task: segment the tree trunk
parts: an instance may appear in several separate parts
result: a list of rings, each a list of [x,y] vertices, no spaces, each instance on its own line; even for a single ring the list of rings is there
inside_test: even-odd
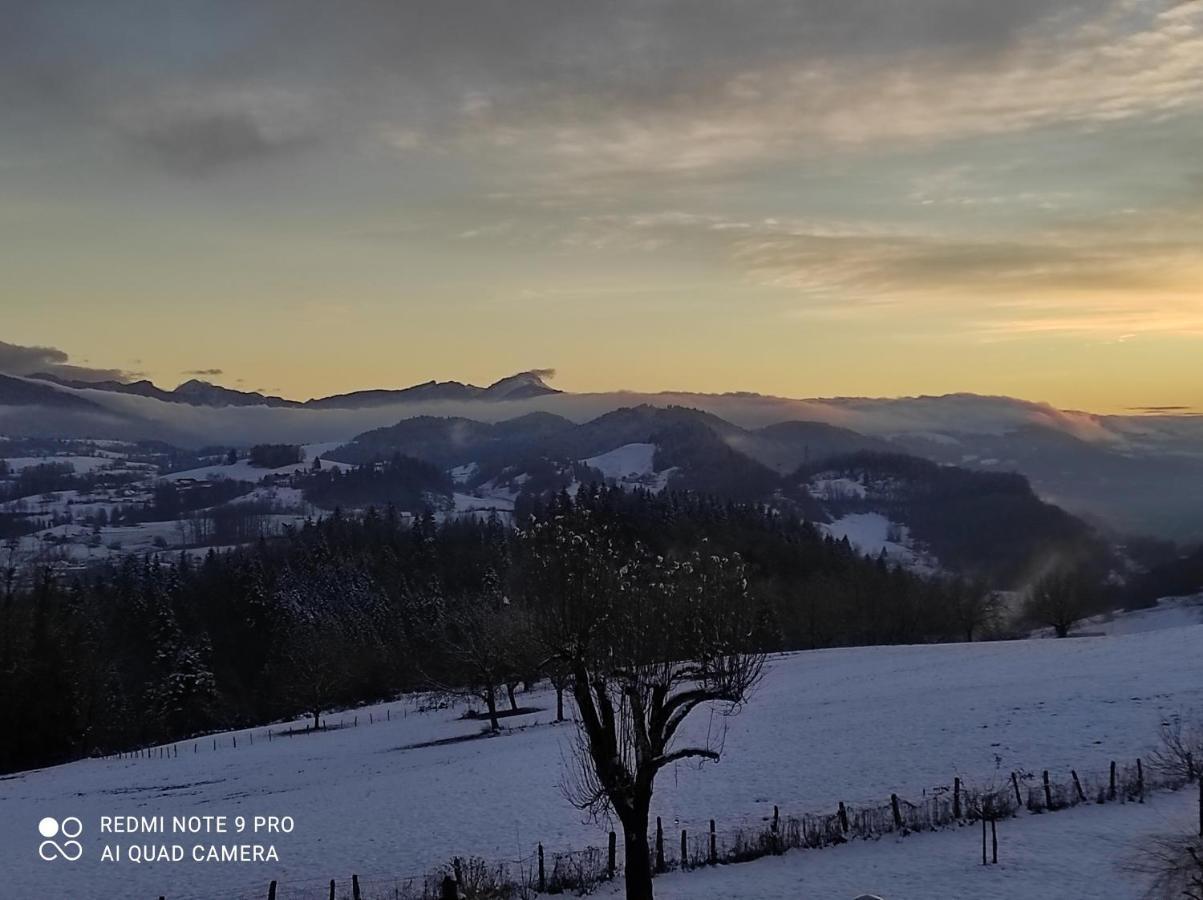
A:
[[[518,709],[515,692],[516,688],[516,684],[512,683],[508,683],[506,687],[511,710],[515,713]]]
[[[313,728],[315,731],[320,729],[320,712],[316,711],[312,713],[314,721]]]
[[[556,721],[559,722],[564,720],[564,708],[563,701],[564,689],[560,686],[556,686]]]
[[[493,686],[489,685],[486,690],[485,696],[490,722],[490,726],[493,731],[499,731],[499,723],[497,715],[497,709],[495,691]]]
[[[642,812],[633,813],[622,819],[624,838],[626,900],[653,900],[652,873],[648,840],[648,823],[650,799],[642,805]],[[636,805],[640,805],[637,799]]]

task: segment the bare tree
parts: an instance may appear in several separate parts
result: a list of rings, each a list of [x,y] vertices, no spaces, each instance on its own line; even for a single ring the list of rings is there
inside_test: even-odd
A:
[[[530,630],[523,612],[496,598],[473,598],[449,612],[445,626],[445,643],[451,670],[444,679],[447,691],[478,698],[485,703],[492,731],[499,731],[498,706],[498,692],[504,686],[509,692],[511,711],[518,710],[513,688],[521,678],[514,678],[520,668],[519,659],[529,655],[526,649],[530,643]]]
[[[1145,895],[1150,900],[1203,900],[1203,838],[1193,837],[1161,836],[1148,841],[1122,865],[1126,870],[1149,878],[1149,886]]]
[[[1200,773],[1200,767],[1203,763],[1203,723],[1196,721],[1186,723],[1180,715],[1175,715],[1162,725],[1160,731],[1161,746],[1149,753],[1149,767],[1168,777],[1192,783]]]
[[[653,897],[648,841],[648,827],[655,777],[662,769],[682,760],[719,760],[722,733],[694,743],[676,743],[683,723],[699,707],[717,705],[724,714],[737,711],[759,680],[765,657],[753,649],[757,625],[740,558],[699,551],[679,560],[666,560],[620,542],[611,530],[594,525],[587,510],[576,509],[532,525],[520,534],[524,566],[524,595],[549,654],[570,673],[570,689],[578,711],[579,737],[574,769],[566,785],[571,800],[597,817],[613,811],[624,831],[626,897],[630,900],[649,900]]]
[[[1024,605],[1025,615],[1033,621],[1051,627],[1058,638],[1066,638],[1075,623],[1085,615],[1089,602],[1089,586],[1084,576],[1073,568],[1059,566],[1037,580],[1030,589]]]
[[[314,730],[320,729],[322,713],[335,706],[344,691],[349,675],[347,661],[353,654],[352,648],[345,646],[339,634],[326,628],[315,618],[300,618],[287,626],[271,659],[270,671],[284,696],[305,716],[312,719]]]
[[[950,611],[954,624],[967,642],[971,642],[977,637],[997,624],[1002,604],[1000,597],[985,584],[979,581],[968,581],[957,578],[948,585]]]

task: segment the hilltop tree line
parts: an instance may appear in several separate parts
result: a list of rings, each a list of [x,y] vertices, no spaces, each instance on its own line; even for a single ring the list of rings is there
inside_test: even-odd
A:
[[[414,689],[436,688],[478,697],[492,722],[515,702],[515,687],[545,676],[563,691],[569,678],[531,638],[547,625],[549,607],[528,602],[540,577],[569,565],[585,544],[562,540],[541,545],[527,538],[542,523],[582,519],[611,536],[613,567],[635,572],[676,566],[695,557],[736,561],[755,620],[756,652],[848,645],[975,639],[995,626],[997,601],[983,586],[959,580],[927,579],[865,556],[800,520],[767,510],[691,494],[631,492],[594,486],[536,503],[513,530],[495,520],[437,519],[428,512],[411,520],[389,507],[354,518],[336,512],[278,538],[196,560],[189,557],[129,557],[98,571],[67,579],[44,567],[23,578],[12,568],[0,572],[0,717],[8,735],[0,748],[0,770],[12,770],[297,716],[309,716],[320,726],[323,711]],[[674,607],[681,635],[689,632],[692,616],[687,605]]]

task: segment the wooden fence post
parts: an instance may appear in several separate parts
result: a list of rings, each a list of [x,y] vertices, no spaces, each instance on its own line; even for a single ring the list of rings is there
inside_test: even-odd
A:
[[[958,820],[962,818],[961,795],[961,781],[959,777],[954,777],[954,784],[953,817]]]
[[[1043,780],[1046,808],[1049,812],[1053,810],[1052,796],[1049,772],[1048,770],[1043,770]]]
[[[982,833],[982,862],[983,866],[987,865],[987,848],[986,819],[983,815],[981,819]]]
[[[1076,770],[1071,770],[1071,774],[1078,798],[1080,802],[1086,802],[1086,797],[1083,790]]]
[[[664,857],[663,833],[661,817],[657,816],[656,825],[655,852],[656,870],[659,873],[664,872],[665,868]]]
[[[616,833],[610,830],[608,845],[608,874],[610,879],[614,878],[616,871]]]
[[[237,747],[237,740],[236,735],[232,735],[232,745],[235,750]]]
[[[778,806],[774,805],[773,810],[773,816],[771,824],[771,828],[773,844],[773,852],[778,855],[781,851],[781,840],[779,826],[780,826],[779,815],[779,810]]]
[[[352,892],[353,900],[361,900],[361,895],[359,883],[357,874],[352,874]]]
[[[681,834],[680,859],[680,867],[682,871],[688,870],[688,858],[687,833],[685,829],[682,829]]]
[[[844,802],[839,803],[838,815],[841,829],[844,834],[847,834],[849,830],[849,824],[847,812]]]
[[[716,826],[714,818],[709,821],[709,861],[710,865],[717,865],[717,860]]]
[[[996,865],[998,862],[998,842],[996,828],[996,822],[993,816],[991,817],[990,822],[992,842],[992,862]]]
[[[902,830],[903,824],[899,801],[897,794],[891,794],[891,802],[893,817],[896,830]]]
[[[1136,762],[1137,764],[1137,784],[1138,798],[1140,803],[1144,803],[1144,784],[1142,760],[1139,757]]]
[[[1117,795],[1116,788],[1116,772],[1117,770],[1116,763],[1113,759],[1110,764],[1109,796],[1109,800],[1114,801]]]
[[[543,845],[539,843],[538,847],[538,891],[542,894],[546,888],[544,853]]]
[[[276,900],[277,883],[274,879],[269,886],[268,896],[268,900]]]
[[[1017,809],[1023,808],[1023,804],[1017,777],[1017,774],[1013,771],[1011,774],[1011,778],[1015,795]]]
[[[329,900],[335,900],[336,887],[334,879],[331,879],[329,886]]]

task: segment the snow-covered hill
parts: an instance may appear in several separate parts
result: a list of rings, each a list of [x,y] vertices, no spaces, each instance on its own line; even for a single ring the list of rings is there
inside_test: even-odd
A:
[[[5,815],[0,820],[0,864],[10,896],[261,898],[270,879],[279,879],[281,900],[324,896],[330,877],[344,885],[352,872],[377,885],[466,854],[509,859],[528,856],[540,841],[551,851],[603,844],[605,829],[585,822],[561,794],[562,762],[574,732],[571,725],[553,725],[554,697],[544,692],[519,697],[540,711],[511,719],[503,736],[475,740],[480,722],[460,719],[458,708],[420,712],[412,700],[332,715],[345,729],[286,738],[256,730],[179,744],[179,755],[161,759],[89,760],[0,780]],[[1203,624],[1082,639],[830,650],[795,654],[773,660],[764,683],[744,711],[730,720],[699,714],[687,726],[696,734],[727,727],[724,759],[701,770],[683,764],[661,773],[654,806],[670,833],[704,830],[711,817],[723,828],[762,821],[776,803],[784,813],[831,810],[838,802],[879,803],[892,793],[915,798],[960,776],[969,785],[982,785],[1012,772],[1094,773],[1147,751],[1166,717],[1203,708]],[[294,833],[274,837],[279,863],[115,865],[97,861],[101,844],[156,843],[163,838],[98,835],[100,815],[290,815],[296,820]],[[1106,832],[1105,854],[1113,857],[1127,846],[1128,831],[1151,827],[1149,818],[1122,819],[1123,811],[1087,809],[1003,824],[1003,854],[1008,866],[1033,865],[1045,828],[1078,828],[1084,840],[1096,826]],[[713,875],[701,874],[666,880],[666,897],[796,896],[780,887],[783,866],[811,866],[809,854],[795,861],[762,861]],[[821,851],[820,870],[841,872],[837,887],[882,888],[872,871],[903,872],[891,840],[855,850]],[[79,816],[85,825],[86,856],[70,866],[30,864],[37,845],[36,822],[45,815]],[[1113,887],[1111,869],[1084,870],[1042,858],[1050,896],[1136,897]],[[932,845],[951,848],[920,859],[939,860],[939,878],[978,878],[975,855],[960,853],[974,838],[955,833],[919,837],[914,853]],[[723,893],[733,883],[762,884],[760,894]],[[1020,846],[1019,829],[1035,828]]]

